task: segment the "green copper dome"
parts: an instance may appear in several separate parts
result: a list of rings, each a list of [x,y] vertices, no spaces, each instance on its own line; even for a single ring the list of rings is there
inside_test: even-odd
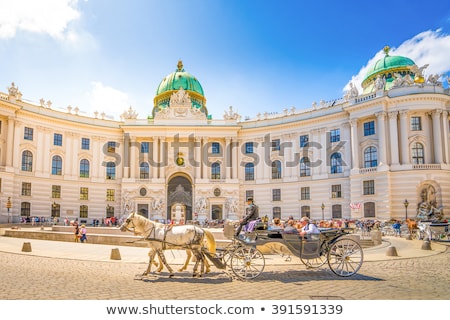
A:
[[[385,90],[391,89],[393,78],[394,80],[393,73],[399,73],[403,75],[403,76],[407,74],[413,74],[410,72],[410,68],[415,65],[414,61],[406,57],[400,56],[390,56],[389,53],[390,48],[387,46],[383,49],[385,53],[385,56],[377,61],[374,65],[370,67],[367,73],[365,78],[362,83],[363,90],[363,94],[371,92],[373,90],[373,86],[375,79],[379,76],[383,77],[386,81]]]
[[[195,92],[203,96],[204,94],[203,89],[199,81],[193,76],[184,70],[183,67],[182,61],[178,61],[177,70],[164,78],[159,85],[156,91],[156,95],[159,95],[165,92],[170,91],[177,91],[181,87],[185,90]]]
[[[193,76],[184,70],[182,61],[178,61],[177,67],[176,71],[169,74],[162,80],[157,88],[154,100],[154,107],[152,112],[153,116],[158,112],[168,107],[169,106],[170,96],[181,88],[187,92],[191,100],[193,109],[194,107],[207,115],[206,102],[203,89],[199,81]]]

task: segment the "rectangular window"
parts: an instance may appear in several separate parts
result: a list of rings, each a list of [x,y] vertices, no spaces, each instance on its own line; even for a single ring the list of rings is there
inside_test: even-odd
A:
[[[309,140],[309,135],[301,135],[300,138],[300,146],[301,148],[304,147],[308,146]]]
[[[332,198],[340,198],[342,197],[341,192],[341,185],[332,185],[331,191],[332,193]]]
[[[246,142],[245,145],[245,152],[246,154],[250,154],[254,152],[253,149],[253,142]]]
[[[272,142],[272,151],[279,151],[280,149],[280,139],[273,139]]]
[[[371,195],[375,194],[375,189],[374,180],[370,180],[366,181],[363,181],[363,194],[366,195]]]
[[[149,153],[149,142],[141,142],[141,153]]]
[[[106,200],[109,201],[115,201],[115,189],[107,189]]]
[[[88,206],[86,205],[81,205],[80,208],[80,218],[88,218]]]
[[[89,150],[90,148],[90,139],[88,138],[82,138],[81,141],[81,146],[82,150]]]
[[[108,141],[107,144],[107,152],[111,153],[115,153],[116,143],[113,141]]]
[[[330,141],[331,143],[335,142],[339,142],[340,140],[340,129],[335,129],[330,131]]]
[[[31,196],[31,183],[27,182],[22,182],[22,196]]]
[[[88,200],[88,188],[86,187],[81,187],[80,190],[80,200]]]
[[[62,146],[62,136],[63,138],[62,134],[55,133],[54,136],[54,143],[52,143],[56,146]]]
[[[414,131],[420,131],[422,130],[421,121],[421,117],[419,116],[412,116],[411,119],[411,130]]]
[[[368,136],[376,134],[375,133],[375,123],[374,121],[364,122],[364,136]]]
[[[61,198],[61,186],[57,185],[52,185],[52,198],[57,199]]]
[[[24,130],[24,140],[28,140],[33,141],[33,128],[25,127]]]
[[[310,200],[310,187],[302,187],[301,190],[301,200]]]
[[[220,154],[220,144],[217,142],[213,142],[212,145],[212,154]]]
[[[272,201],[281,201],[281,189],[273,189],[272,192]]]

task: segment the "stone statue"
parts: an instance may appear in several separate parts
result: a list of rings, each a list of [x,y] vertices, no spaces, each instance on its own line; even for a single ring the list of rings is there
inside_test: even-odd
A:
[[[378,75],[376,79],[375,80],[373,90],[376,91],[384,89],[385,84],[386,82],[384,76]]]
[[[346,100],[357,97],[359,94],[358,89],[354,86],[352,82],[350,84],[350,88],[347,92],[345,96]]]
[[[152,203],[152,208],[154,212],[160,213],[162,209],[163,205],[163,200],[161,199],[154,199]]]
[[[226,207],[228,208],[228,212],[229,214],[233,214],[237,213],[238,209],[238,201],[234,198],[228,198],[226,202]]]
[[[8,87],[8,91],[10,96],[14,96],[15,97],[18,93],[18,87],[16,87],[14,82],[12,82],[10,87]]]
[[[426,185],[421,192],[421,201],[418,205],[417,212],[417,217],[424,219],[430,219],[434,218],[440,220],[442,217],[442,208],[438,208],[437,205],[436,191],[433,185]]]
[[[200,197],[197,201],[195,206],[197,213],[204,213],[206,209],[207,205],[207,203],[206,198],[202,197]]]

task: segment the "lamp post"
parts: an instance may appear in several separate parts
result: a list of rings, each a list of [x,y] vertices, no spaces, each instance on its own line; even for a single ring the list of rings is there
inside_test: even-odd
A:
[[[8,197],[6,205],[7,209],[8,217],[7,215],[7,219],[8,225],[10,221],[9,216],[10,210],[12,207],[11,197]]]
[[[405,199],[404,203],[403,203],[405,207],[405,220],[406,220],[408,219],[408,215],[407,210],[409,203],[407,199]]]
[[[321,206],[322,212],[322,220],[324,220],[324,212],[325,206],[323,202]]]

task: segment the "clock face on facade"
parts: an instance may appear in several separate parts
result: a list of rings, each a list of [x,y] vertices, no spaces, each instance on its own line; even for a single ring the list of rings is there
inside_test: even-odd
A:
[[[177,165],[180,166],[184,165],[184,158],[182,157],[178,157],[176,160]]]
[[[141,196],[145,196],[147,194],[147,190],[145,188],[141,188],[140,190],[140,194]]]
[[[220,196],[221,192],[222,191],[218,188],[215,188],[214,191],[214,195],[216,196]]]

